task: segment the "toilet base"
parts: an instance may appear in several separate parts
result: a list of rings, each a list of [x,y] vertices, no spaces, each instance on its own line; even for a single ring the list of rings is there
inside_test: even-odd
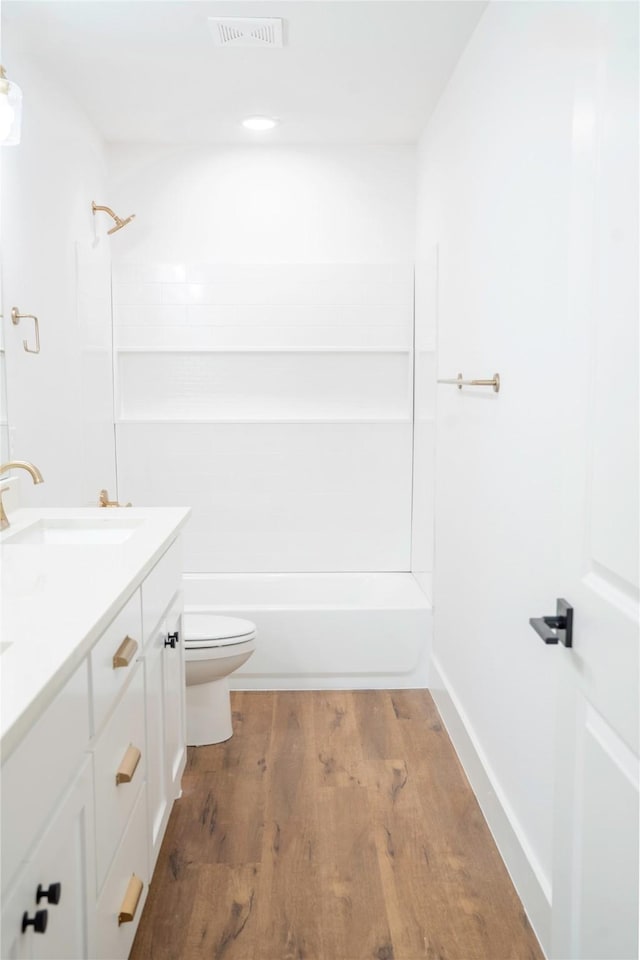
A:
[[[229,685],[228,677],[200,684],[186,686],[186,718],[187,746],[198,746],[218,743],[228,740],[233,734]]]

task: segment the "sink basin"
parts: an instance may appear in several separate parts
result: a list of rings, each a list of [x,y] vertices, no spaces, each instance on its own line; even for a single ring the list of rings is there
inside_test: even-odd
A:
[[[43,519],[20,531],[2,540],[2,545],[92,545],[100,544],[111,545],[123,543],[139,528],[143,521],[139,520],[59,519]]]

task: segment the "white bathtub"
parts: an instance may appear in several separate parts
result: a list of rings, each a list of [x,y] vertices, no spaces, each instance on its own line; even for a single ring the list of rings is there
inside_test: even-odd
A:
[[[311,574],[186,574],[183,580],[186,610],[206,611],[249,619],[257,624],[258,640],[255,653],[231,679],[235,689],[303,689],[421,687],[427,685],[427,667],[431,643],[431,605],[426,595],[410,573],[315,573]]]

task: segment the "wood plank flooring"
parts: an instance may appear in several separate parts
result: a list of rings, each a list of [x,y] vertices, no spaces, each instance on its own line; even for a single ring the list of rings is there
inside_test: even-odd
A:
[[[189,749],[182,798],[175,804],[131,955],[132,960],[427,960],[542,960],[543,956],[428,691],[235,692],[232,696],[235,736],[225,744]]]

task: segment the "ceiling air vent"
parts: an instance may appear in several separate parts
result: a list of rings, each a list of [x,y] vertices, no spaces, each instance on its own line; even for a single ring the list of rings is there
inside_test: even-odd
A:
[[[215,45],[221,47],[283,47],[283,20],[278,18],[236,18],[214,17],[208,19],[209,26],[212,33]]]

